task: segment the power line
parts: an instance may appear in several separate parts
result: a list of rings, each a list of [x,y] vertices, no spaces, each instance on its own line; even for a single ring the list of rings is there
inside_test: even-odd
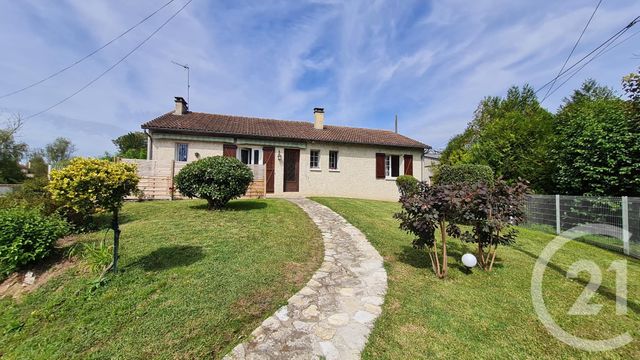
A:
[[[45,109],[24,118],[26,120],[35,117],[44,113],[56,107],[70,99],[90,86],[109,72],[122,62],[142,46],[174,18],[185,8],[194,0],[189,0],[179,9],[164,22],[147,37],[124,56],[106,70],[73,93],[56,103]]]
[[[575,70],[558,86],[549,93],[549,97],[558,90],[585,67],[590,63],[605,53],[613,49],[614,47],[609,48],[613,43],[613,41],[603,48],[585,63]],[[624,32],[614,39],[614,41],[624,34]]]
[[[627,25],[620,30],[602,43],[594,49],[570,66],[563,71],[551,80],[540,87],[535,91],[536,94],[543,89],[550,85],[553,81],[558,79],[570,71],[581,63],[590,56],[598,51],[604,46],[610,45],[610,42],[617,40],[617,38],[640,21],[640,16],[638,16]]]
[[[42,79],[28,85],[22,88],[15,90],[0,96],[0,100],[1,99],[17,94],[47,81],[55,77],[77,65],[99,52],[108,46],[133,30],[145,22],[156,14],[163,9],[175,1],[176,0],[171,0],[166,3],[141,20],[137,23],[103,45],[71,64],[57,71]]]
[[[559,76],[562,72],[573,54],[583,36],[595,15],[598,9],[602,2],[602,0],[599,0],[596,6],[587,22],[570,52],[563,64],[560,70],[553,81],[551,85],[548,89],[540,103],[543,103],[549,95],[549,93],[555,84]]]

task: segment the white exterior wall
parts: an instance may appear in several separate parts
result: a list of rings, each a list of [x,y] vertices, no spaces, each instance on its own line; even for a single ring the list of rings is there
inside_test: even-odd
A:
[[[195,154],[199,153],[201,158],[213,156],[219,156],[223,155],[223,145],[222,143],[187,140],[175,139],[177,140],[169,139],[153,139],[152,144],[152,153],[151,160],[176,160],[176,145],[179,143],[188,143],[188,157],[187,161],[193,161],[197,160]]]
[[[376,153],[381,153],[400,156],[400,174],[403,175],[404,165],[403,155],[413,155],[413,176],[420,180],[422,167],[421,159],[422,151],[418,149],[394,149],[382,147],[355,145],[319,143],[314,144],[308,144],[306,149],[300,149],[299,192],[283,192],[284,148],[276,147],[275,180],[275,196],[289,197],[328,196],[347,197],[367,199],[389,200],[393,201],[398,200],[399,195],[395,181],[391,179],[376,179]],[[320,170],[310,169],[310,150],[320,150]],[[329,170],[329,150],[335,150],[339,151],[338,171]],[[282,155],[282,160],[277,160],[278,150]]]
[[[419,179],[423,179],[422,150],[407,148],[393,148],[359,145],[324,143],[308,143],[306,148],[300,148],[299,179],[299,192],[284,192],[284,159],[285,147],[275,146],[275,166],[274,193],[267,196],[286,197],[332,196],[396,201],[399,195],[394,179],[376,179],[376,153],[381,153],[400,156],[400,175],[404,174],[404,155],[413,155],[413,176]],[[223,143],[193,140],[154,138],[152,146],[152,160],[171,160],[176,158],[176,143],[188,143],[188,161],[196,161],[195,152],[199,153],[201,158],[211,156],[223,156]],[[310,169],[309,162],[310,150],[320,150],[320,170]],[[338,171],[329,170],[329,150],[338,150]],[[256,148],[259,146],[243,145],[238,144],[238,149],[245,146]],[[278,154],[282,156],[278,161]],[[260,139],[255,141],[260,144]]]

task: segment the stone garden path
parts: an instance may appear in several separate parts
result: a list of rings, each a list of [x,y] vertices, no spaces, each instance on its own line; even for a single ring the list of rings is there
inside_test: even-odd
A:
[[[383,267],[383,259],[360,231],[330,209],[308,199],[289,199],[307,213],[322,232],[325,251],[324,262],[305,287],[288,300],[288,304],[282,307],[253,331],[248,341],[237,346],[224,359],[359,359],[376,319],[381,312],[381,307],[387,287],[387,274]]]

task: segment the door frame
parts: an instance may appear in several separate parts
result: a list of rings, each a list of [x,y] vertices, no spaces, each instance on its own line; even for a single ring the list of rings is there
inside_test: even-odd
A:
[[[284,151],[283,176],[283,192],[299,192],[300,174],[300,149],[289,149],[285,148]],[[295,180],[289,182],[289,186],[287,186],[287,181],[286,177],[287,169],[287,162],[292,161],[292,157],[296,159],[294,164],[295,168]],[[293,184],[296,189],[289,189]],[[295,154],[295,156],[292,155]]]

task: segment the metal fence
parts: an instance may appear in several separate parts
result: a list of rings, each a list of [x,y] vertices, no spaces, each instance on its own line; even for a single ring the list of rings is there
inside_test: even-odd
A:
[[[640,259],[640,198],[628,197],[598,197],[551,195],[532,195],[528,197],[526,208],[526,219],[525,226],[557,234],[570,229],[578,225],[593,224],[605,224],[608,235],[602,235],[586,234],[578,239],[581,241],[612,250],[621,252]],[[598,226],[591,227],[598,232]],[[601,226],[603,234],[605,226]],[[611,226],[616,228],[611,232]]]

